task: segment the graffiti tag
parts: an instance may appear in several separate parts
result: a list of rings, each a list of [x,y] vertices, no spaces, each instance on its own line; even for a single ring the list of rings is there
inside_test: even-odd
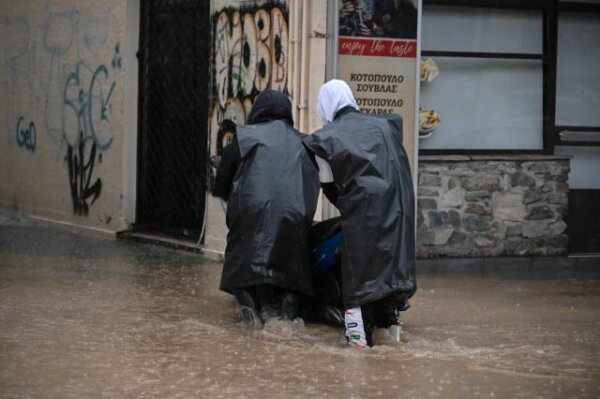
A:
[[[86,87],[81,76],[84,67],[81,63],[77,65],[76,70],[69,75],[65,83],[63,95],[65,108],[72,111],[75,123],[73,124],[77,132],[83,132],[83,137],[88,138],[92,138],[97,145],[99,150],[106,150],[111,146],[113,138],[110,134],[102,130],[104,126],[109,120],[108,116],[109,104],[116,84],[113,80],[107,86],[106,82],[109,77],[108,68],[104,65],[98,66],[93,73],[89,83]],[[65,126],[65,139],[71,145],[75,145],[77,140],[73,140],[72,134],[70,137]]]
[[[90,137],[86,138],[83,137],[83,132],[80,132],[79,137],[80,138],[76,151],[73,146],[68,145],[67,155],[69,182],[73,207],[73,212],[78,215],[87,216],[90,207],[100,195],[102,188],[102,181],[98,177],[95,182],[91,185],[93,170],[96,158],[96,144]]]
[[[33,153],[36,147],[36,128],[34,123],[32,120],[29,124],[28,127],[24,128],[22,127],[22,123],[24,120],[24,116],[20,116],[17,122],[16,133],[16,137],[17,143],[19,147],[27,149]]]

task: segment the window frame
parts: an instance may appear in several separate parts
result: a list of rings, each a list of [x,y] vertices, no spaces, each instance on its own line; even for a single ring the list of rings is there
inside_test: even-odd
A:
[[[554,140],[554,145],[567,146],[600,146],[600,126],[579,126],[557,125],[553,119],[552,133]],[[554,60],[554,71],[555,75],[554,84],[554,93],[556,97],[556,81],[558,42],[558,29],[559,17],[561,12],[570,13],[595,14],[600,18],[600,3],[587,3],[567,1],[557,1],[556,8],[556,13],[555,30],[556,34],[555,49],[554,49],[556,56]],[[561,134],[562,131],[581,132],[593,132],[597,139],[592,141],[576,140],[564,140]]]
[[[542,53],[512,53],[490,52],[450,51],[421,50],[421,58],[441,56],[450,57],[542,60],[542,121],[543,149],[504,149],[500,150],[488,149],[419,149],[419,155],[466,154],[552,154],[556,145],[580,146],[600,146],[600,126],[561,126],[556,124],[556,100],[558,29],[559,12],[600,13],[600,4],[553,0],[422,0],[423,6],[433,6],[456,7],[475,9],[505,9],[542,11]],[[564,140],[561,136],[561,132],[566,130],[576,132],[598,132],[598,141],[582,141]]]

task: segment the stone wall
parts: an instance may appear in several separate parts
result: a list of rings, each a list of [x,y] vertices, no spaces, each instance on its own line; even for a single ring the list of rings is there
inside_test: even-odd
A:
[[[567,226],[565,222],[568,208],[568,187],[569,159],[565,157],[528,155],[524,156],[421,156],[419,160],[417,230],[417,256],[421,258],[456,257],[551,255],[567,254],[568,240],[565,231]]]

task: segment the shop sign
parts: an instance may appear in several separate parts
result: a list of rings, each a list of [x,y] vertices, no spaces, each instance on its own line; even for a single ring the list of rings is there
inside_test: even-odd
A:
[[[362,112],[374,114],[385,114],[394,113],[403,117],[404,143],[414,170],[414,155],[417,133],[415,120],[417,115],[416,100],[418,82],[417,77],[417,31],[419,6],[417,0],[341,0],[339,9],[338,38],[338,78],[347,82],[351,87]]]

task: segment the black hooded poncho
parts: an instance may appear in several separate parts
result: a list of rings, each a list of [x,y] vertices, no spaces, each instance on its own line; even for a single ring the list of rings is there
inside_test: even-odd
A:
[[[340,110],[333,121],[311,135],[305,137],[304,143],[319,156],[329,163],[339,196],[336,204],[341,213],[341,228],[343,237],[342,268],[342,288],[344,305],[347,309],[357,307],[393,295],[406,300],[416,291],[415,268],[414,192],[407,155],[402,144],[402,119],[397,115],[379,116],[365,115],[349,107]]]
[[[268,284],[307,294],[312,294],[311,276],[308,257],[307,232],[311,225],[316,208],[319,188],[318,172],[302,142],[303,135],[292,127],[291,102],[281,93],[269,90],[259,95],[248,118],[248,125],[237,127],[237,140],[241,162],[235,173],[227,207],[226,220],[229,229],[220,289],[229,292],[233,289],[264,284]]]

